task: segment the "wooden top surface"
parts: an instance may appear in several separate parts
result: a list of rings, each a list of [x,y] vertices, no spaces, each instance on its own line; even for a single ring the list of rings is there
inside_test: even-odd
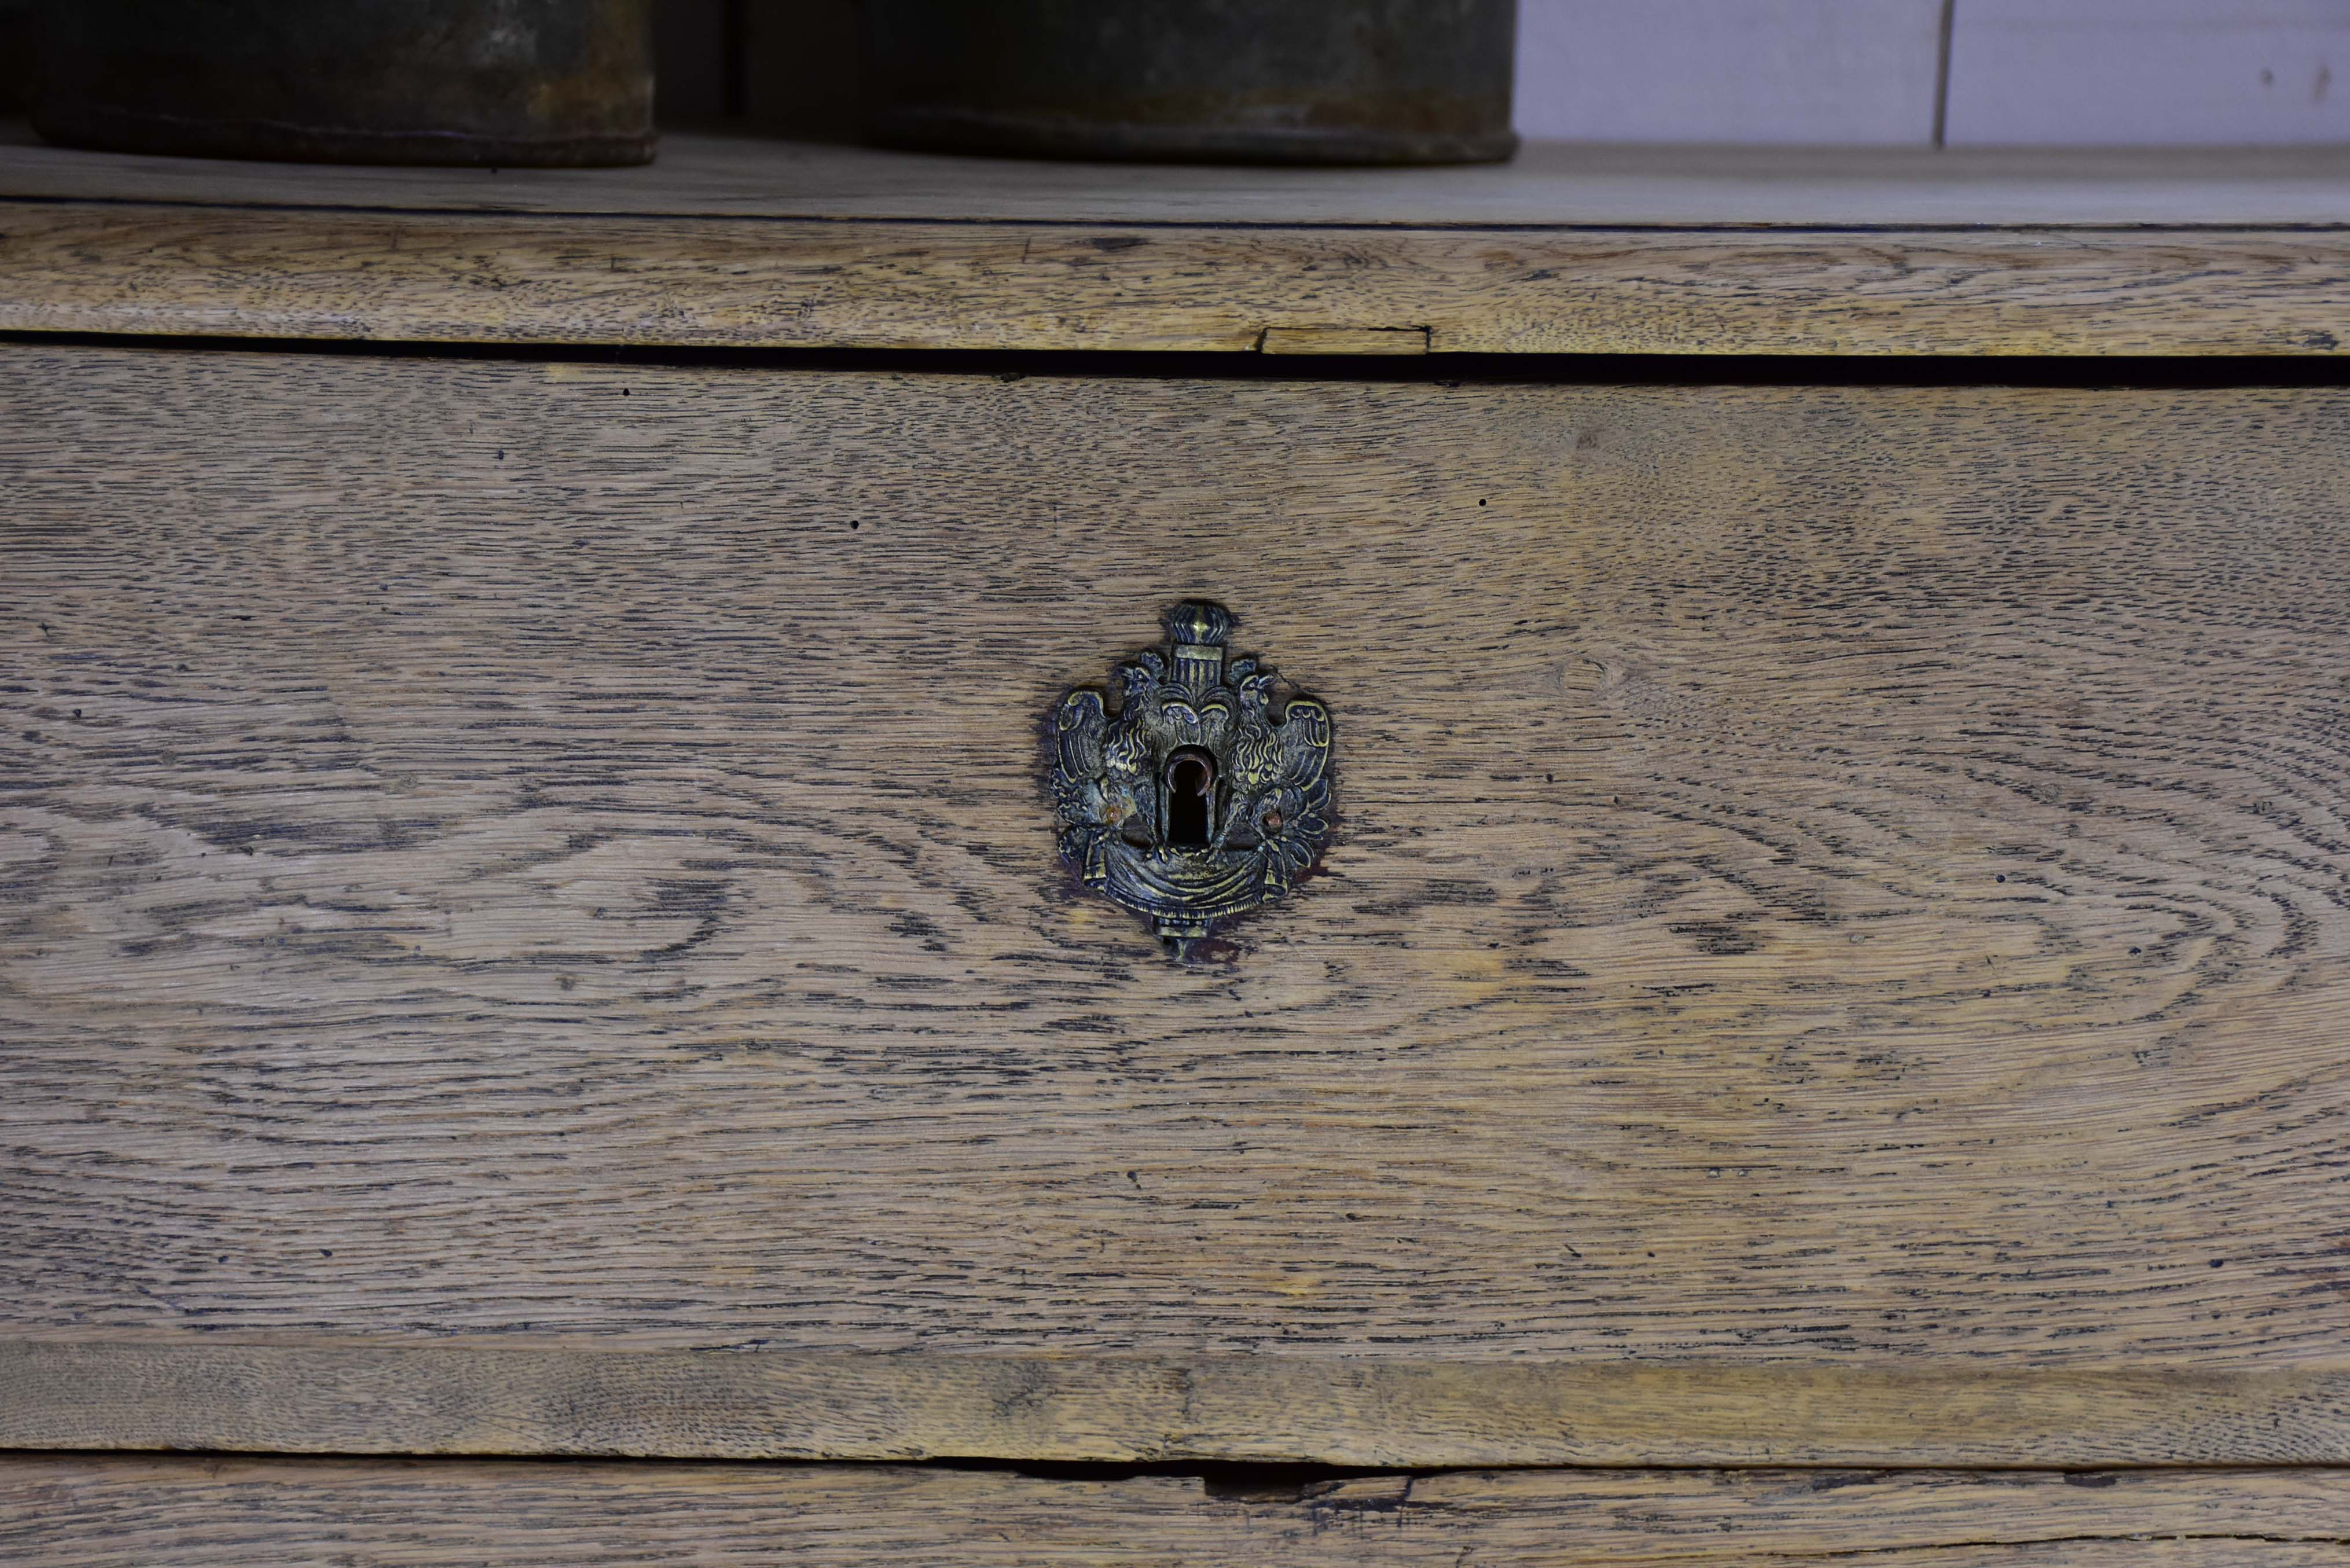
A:
[[[1310,354],[2321,356],[2350,352],[2350,155],[2334,149],[2173,153],[1534,147],[1508,166],[1432,170],[1223,169],[954,159],[752,139],[671,135],[654,166],[614,171],[343,168],[109,155],[45,147],[20,126],[0,132],[0,330],[289,338],[746,348],[1190,351]]]
[[[47,146],[20,121],[0,125],[0,198],[504,213],[911,221],[1416,227],[1890,227],[2344,226],[2350,223],[2350,149],[2034,150],[1700,148],[1534,144],[1506,165],[1429,169],[1301,169],[1101,164],[933,156],[734,136],[669,132],[656,163],[638,169],[549,171],[328,167],[99,153]]]

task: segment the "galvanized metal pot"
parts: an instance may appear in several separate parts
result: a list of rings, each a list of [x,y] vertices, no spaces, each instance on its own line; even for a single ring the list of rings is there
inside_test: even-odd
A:
[[[35,127],[63,144],[121,151],[335,162],[573,166],[645,163],[655,152],[650,0],[39,0]]]
[[[1509,125],[1516,0],[865,0],[863,44],[870,136],[887,144],[1066,157],[1333,163],[1433,163],[1504,160],[1517,145]]]

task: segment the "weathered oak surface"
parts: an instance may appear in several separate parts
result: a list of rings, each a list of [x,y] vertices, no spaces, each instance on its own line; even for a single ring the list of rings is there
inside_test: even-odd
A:
[[[2343,813],[2350,669],[2350,392],[1646,388],[1054,379],[16,348],[1,374],[0,1333],[51,1340],[495,1335],[515,1344],[1439,1360],[2323,1371],[2345,1361],[2350,856]],[[1036,742],[1048,701],[1149,639],[1165,603],[1192,593],[1230,602],[1248,643],[1333,706],[1342,828],[1322,875],[1189,970],[1054,865]]]
[[[739,140],[672,137],[656,166],[632,171],[439,171],[308,168],[99,154],[27,143],[0,141],[0,330],[497,342],[820,348],[1698,354],[2322,355],[2350,351],[2350,175],[2323,149],[2183,155],[1537,148],[1509,167],[1433,171],[1208,170],[968,160]]]
[[[1432,169],[1267,168],[1085,163],[944,156],[668,130],[654,164],[616,171],[336,167],[116,154],[47,146],[21,122],[0,121],[0,197],[421,211],[847,220],[1303,226],[1891,227],[2350,226],[2350,173],[2337,148],[1982,149],[1529,145],[1509,164]]]
[[[972,1459],[1129,1462],[1238,1460],[1385,1466],[1722,1464],[2065,1465],[2350,1464],[2350,1372],[1773,1364],[1427,1360],[1401,1357],[861,1355],[797,1352],[522,1350],[496,1345],[262,1346],[186,1340],[151,1344],[0,1342],[0,1447],[31,1449],[178,1449],[358,1454],[507,1454],[873,1460]]]
[[[1097,1480],[899,1468],[27,1457],[0,1459],[0,1557],[44,1568],[304,1564],[434,1567],[506,1561],[566,1568],[654,1563],[861,1564],[1740,1564],[1855,1561],[1906,1568],[2022,1568],[2025,1565],[2289,1568],[2341,1563],[2350,1544],[2350,1477],[2310,1471],[2015,1473],[1786,1471],[1461,1472],[1364,1478],[1243,1490],[1173,1475]]]
[[[2331,355],[2350,350],[2350,232],[2291,230],[1876,231],[1227,227],[496,215],[47,202],[0,203],[0,330],[309,338],[758,348],[1277,351],[1320,338],[1383,352],[1789,355]]]

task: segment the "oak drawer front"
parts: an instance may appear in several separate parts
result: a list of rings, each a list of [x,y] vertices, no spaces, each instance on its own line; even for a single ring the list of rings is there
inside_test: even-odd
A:
[[[645,1563],[892,1565],[910,1561],[981,1565],[1304,1563],[1674,1564],[1700,1568],[1857,1558],[1899,1568],[2301,1568],[2338,1563],[2350,1520],[2350,1484],[2322,1469],[2095,1472],[1719,1470],[1389,1474],[1269,1485],[1155,1473],[1100,1480],[943,1468],[313,1459],[56,1455],[0,1457],[0,1551],[46,1568],[144,1568],[145,1564],[430,1565],[496,1562],[567,1568]]]
[[[2220,1424],[2180,1452],[2275,1459],[2344,1449],[2345,1002],[2350,392],[1569,386],[984,376],[14,348],[0,391],[7,564],[0,1080],[0,1336],[43,1342],[661,1351],[1052,1356],[1099,1369],[1095,1426],[1118,1430],[1118,1358],[1164,1404],[1191,1360],[1286,1376],[1685,1362],[1772,1407],[1770,1376],[2139,1376]],[[1335,713],[1338,831],[1317,875],[1186,965],[1055,863],[1041,728],[1055,697],[1149,641],[1168,604],[1198,594],[1232,606],[1240,635]],[[1664,1425],[1632,1458],[1742,1458]],[[1885,1396],[1923,1434],[1957,1407]],[[1422,1453],[1399,1414],[1382,1463]],[[1378,1447],[1384,1393],[1353,1417]]]

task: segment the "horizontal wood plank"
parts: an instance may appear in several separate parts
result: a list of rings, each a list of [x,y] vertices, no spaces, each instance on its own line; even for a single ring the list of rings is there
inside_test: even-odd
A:
[[[1296,328],[1338,342],[1402,343],[1432,353],[1902,355],[2330,355],[2350,352],[2350,232],[1706,233],[1277,230],[465,216],[71,203],[0,204],[0,330],[307,338],[697,347],[1253,351],[1297,347]]]
[[[1361,1564],[1738,1564],[1862,1561],[1901,1568],[2031,1568],[2034,1565],[2307,1568],[2339,1563],[2350,1541],[2350,1477],[2329,1471],[2005,1473],[1794,1471],[1467,1472],[1368,1477],[1246,1491],[1174,1475],[1096,1480],[912,1468],[86,1458],[0,1459],[0,1556],[45,1568],[363,1563],[380,1568],[521,1561],[559,1568],[653,1563],[993,1565]]]
[[[1179,226],[1831,228],[2317,226],[2350,225],[2350,175],[2333,149],[2067,151],[1529,145],[1509,164],[1429,169],[1326,169],[1090,163],[943,156],[733,136],[667,132],[654,164],[619,171],[338,167],[115,154],[45,146],[20,122],[0,121],[0,198],[451,213]]]
[[[1430,332],[1424,328],[1315,327],[1275,327],[1266,328],[1257,346],[1260,352],[1272,355],[1421,355],[1430,351]]]
[[[0,386],[9,596],[0,605],[0,1333],[42,1339],[471,1338],[557,1345],[1294,1359],[1705,1363],[2329,1376],[2342,1359],[2350,868],[2343,807],[2350,696],[2350,393],[1176,381],[613,367],[13,348]],[[1055,866],[1036,728],[1056,694],[1152,639],[1159,612],[1191,593],[1231,602],[1245,641],[1334,710],[1340,830],[1320,875],[1189,967]],[[2241,1439],[2329,1454],[2342,1419],[2324,1403]],[[2179,1454],[2206,1451],[2192,1402],[2146,1419]],[[1972,1428],[1939,1406],[1906,1412],[1904,1443]]]
[[[1242,1461],[1380,1466],[1721,1464],[2022,1465],[2350,1464],[2350,1368],[2277,1372],[1785,1365],[1479,1363],[1267,1356],[1197,1359],[510,1349],[484,1344],[428,1346],[0,1342],[0,1447],[26,1449],[203,1449],[280,1453],[588,1456],[877,1460],[985,1458],[1064,1462]]]
[[[653,170],[500,171],[308,168],[88,153],[34,144],[0,137],[0,329],[383,339],[756,347],[1252,350],[1280,347],[1292,330],[1418,335],[1432,352],[1690,354],[2303,354],[2343,351],[2348,177],[2321,156],[1929,155],[1778,150],[1538,149],[1505,168],[1406,171],[1124,168],[959,159],[726,139],[674,138]]]

